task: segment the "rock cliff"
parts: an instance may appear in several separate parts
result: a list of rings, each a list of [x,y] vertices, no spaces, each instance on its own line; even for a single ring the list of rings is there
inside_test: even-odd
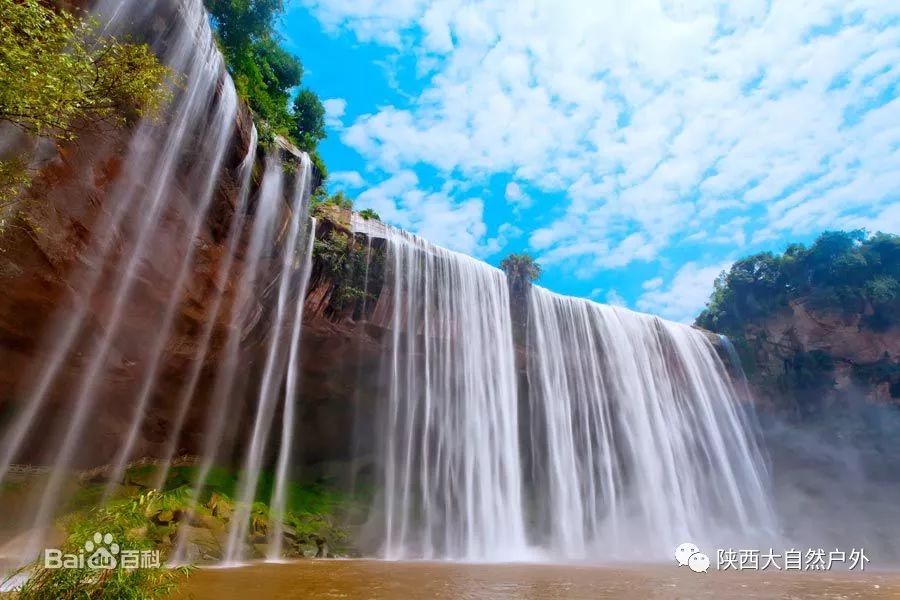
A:
[[[874,329],[864,324],[865,315],[817,310],[803,297],[789,302],[789,308],[761,321],[747,324],[743,341],[756,367],[750,374],[750,379],[761,402],[775,409],[804,410],[805,405],[819,406],[848,394],[862,396],[875,403],[900,405],[900,324],[894,324],[882,329]],[[790,400],[795,400],[802,406],[792,407]]]

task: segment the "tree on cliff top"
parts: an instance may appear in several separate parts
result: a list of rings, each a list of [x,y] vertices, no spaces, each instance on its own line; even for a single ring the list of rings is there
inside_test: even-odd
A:
[[[748,324],[759,321],[787,307],[791,300],[803,298],[811,309],[823,312],[837,312],[847,314],[867,314],[861,325],[878,330],[900,322],[900,236],[881,233],[868,237],[863,231],[830,231],[822,233],[809,248],[799,244],[790,245],[780,256],[769,252],[757,254],[740,260],[716,279],[714,291],[706,308],[698,317],[695,324],[711,330],[732,335],[740,335]]]
[[[326,137],[325,126],[325,109],[318,97],[315,93],[307,89],[302,89],[295,98],[293,104],[294,121],[291,133],[300,148],[308,152],[312,152],[316,149],[318,142]]]
[[[515,283],[523,283],[528,284],[532,283],[539,278],[542,272],[541,266],[537,263],[533,257],[526,253],[512,253],[502,260],[500,264],[501,269],[505,271],[508,277]]]
[[[165,84],[169,72],[145,44],[129,43],[103,34],[96,21],[65,10],[56,10],[37,0],[0,0],[0,99],[0,124],[7,123],[33,136],[49,137],[62,141],[73,140],[84,128],[114,127],[159,110],[171,95]],[[3,156],[0,165],[0,207],[12,200],[20,186],[28,181],[27,158]]]
[[[800,303],[809,315],[853,317],[863,337],[866,330],[879,331],[900,325],[900,236],[880,233],[868,237],[864,231],[830,231],[822,234],[809,247],[793,243],[781,254],[761,253],[740,260],[717,278],[711,299],[696,321],[697,326],[729,335],[752,384],[765,395],[770,396],[777,410],[802,418],[821,413],[836,386],[835,369],[839,363],[849,368],[854,383],[872,387],[886,384],[891,397],[900,398],[900,365],[888,355],[871,363],[851,356],[833,356],[830,348],[800,343],[798,347],[773,345],[768,341],[770,319],[776,315],[791,320],[790,303]]]
[[[281,47],[274,28],[276,16],[283,11],[283,0],[206,0],[213,27],[237,90],[267,127],[276,133],[286,133],[290,128],[292,120],[288,106],[291,89],[299,85],[303,75],[303,67],[299,60]]]

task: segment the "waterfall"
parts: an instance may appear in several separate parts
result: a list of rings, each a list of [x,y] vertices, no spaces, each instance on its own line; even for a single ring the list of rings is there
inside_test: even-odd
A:
[[[502,272],[474,259],[435,246],[397,229],[383,228],[387,246],[386,268],[392,280],[388,290],[392,347],[383,364],[389,383],[383,442],[384,480],[384,539],[382,553],[388,558],[452,558],[506,560],[523,558],[526,548],[521,496],[521,469],[518,445],[516,379],[506,278]]]
[[[85,272],[72,278],[76,291],[75,311],[61,315],[53,338],[53,350],[24,403],[26,407],[4,438],[3,469],[7,467],[38,422],[37,418],[70,353],[80,348],[87,360],[79,380],[71,394],[72,413],[63,417],[55,448],[48,448],[53,469],[34,510],[31,539],[25,553],[32,554],[40,548],[44,530],[56,510],[69,466],[79,447],[90,437],[90,422],[96,415],[97,386],[105,370],[115,368],[114,355],[135,344],[122,324],[125,313],[131,308],[155,249],[151,243],[167,239],[184,257],[176,276],[166,283],[163,321],[153,337],[134,351],[144,365],[144,382],[135,406],[135,418],[140,420],[155,379],[158,357],[164,345],[192,255],[194,238],[206,214],[234,121],[237,103],[234,87],[228,84],[215,93],[224,69],[210,34],[204,41],[195,33],[207,24],[202,5],[187,4],[180,27],[162,52],[164,61],[189,79],[191,85],[176,97],[163,129],[148,120],[137,127],[129,147],[122,179],[110,193],[111,216],[101,219],[98,238],[90,251],[93,255]],[[206,149],[197,166],[201,176],[194,178],[186,196],[196,203],[187,209],[191,214],[187,232],[168,229],[163,225],[166,211],[184,209],[175,204],[181,197],[174,188],[179,159],[189,146],[189,141]],[[109,298],[107,317],[98,336],[88,330],[87,308],[97,291]],[[130,24],[133,16],[120,5],[106,26],[111,31]],[[121,250],[115,242],[116,231],[127,235],[131,243]],[[126,453],[132,441],[127,439],[121,450]]]
[[[767,475],[746,410],[710,340],[702,331],[647,315],[554,294],[538,287],[530,288],[523,374],[517,377],[506,277],[486,264],[440,248],[393,228],[356,220],[355,230],[386,240],[387,286],[374,313],[386,313],[394,340],[381,370],[388,396],[383,405],[383,555],[387,558],[445,558],[469,560],[564,559],[571,560],[670,559],[671,550],[685,539],[709,546],[772,538],[775,526],[768,498]]]
[[[529,489],[535,490],[532,511],[538,543],[557,556],[572,558],[636,558],[669,554],[669,550],[687,539],[708,548],[748,541],[748,536],[772,534],[774,524],[766,487],[767,475],[740,398],[710,340],[700,331],[651,316],[555,294],[534,286],[529,297],[528,340]]]
[[[256,400],[256,414],[249,447],[245,456],[239,489],[238,502],[227,544],[225,556],[226,562],[237,562],[241,560],[250,517],[250,507],[256,495],[260,472],[273,420],[277,395],[287,369],[294,382],[289,381],[285,397],[285,407],[291,407],[294,401],[296,365],[290,363],[290,359],[297,360],[299,339],[299,331],[306,288],[310,272],[313,236],[314,230],[310,228],[309,241],[305,246],[307,251],[301,260],[300,277],[296,277],[297,259],[293,250],[298,247],[302,224],[307,214],[299,209],[308,195],[311,170],[309,159],[305,157],[300,176],[296,178],[294,194],[296,208],[290,222],[285,251],[283,255],[278,285],[277,303],[273,330],[271,334],[262,378]],[[299,282],[300,291],[296,293],[296,306],[292,309],[288,307],[291,290]],[[278,518],[283,517],[283,489],[278,493],[281,513]],[[283,452],[289,452],[287,433],[282,440]],[[286,344],[284,332],[293,330],[290,342]],[[283,459],[279,457],[279,473]],[[279,482],[283,488],[283,478],[279,478]],[[290,424],[286,423],[285,427],[290,429]],[[287,415],[282,419],[288,421]]]
[[[293,439],[295,424],[295,406],[299,393],[300,347],[303,311],[307,288],[312,269],[312,257],[315,238],[316,221],[313,217],[310,224],[300,278],[300,284],[293,319],[283,403],[282,427],[276,469],[275,481],[271,505],[271,515],[272,527],[269,533],[269,547],[267,553],[267,560],[280,560],[282,555],[285,510],[287,502],[287,486],[290,469],[291,454],[294,448]]]

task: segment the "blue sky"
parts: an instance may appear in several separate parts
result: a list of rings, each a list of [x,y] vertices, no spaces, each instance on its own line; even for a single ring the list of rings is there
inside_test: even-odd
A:
[[[826,228],[862,228],[900,233],[900,2],[881,0],[459,0],[290,0],[281,28],[287,47],[301,58],[306,68],[304,83],[321,95],[328,111],[328,135],[321,152],[331,172],[329,190],[345,190],[361,208],[374,208],[384,220],[496,265],[508,252],[531,252],[545,268],[540,284],[559,292],[627,306],[676,320],[691,320],[707,300],[715,276],[737,258],[761,250],[781,250],[791,241],[807,242]]]

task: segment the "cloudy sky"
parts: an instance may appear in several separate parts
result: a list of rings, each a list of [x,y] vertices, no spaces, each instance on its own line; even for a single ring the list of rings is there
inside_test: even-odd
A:
[[[291,0],[281,27],[287,46],[302,58],[307,70],[305,82],[326,101],[329,133],[322,152],[331,171],[330,190],[342,189],[389,222],[421,234],[432,241],[497,264],[508,252],[528,251],[537,257],[546,271],[540,283],[556,291],[629,306],[677,320],[691,320],[709,296],[715,276],[738,257],[762,250],[780,250],[791,241],[807,242],[825,228],[856,228],[900,232],[900,0]]]

